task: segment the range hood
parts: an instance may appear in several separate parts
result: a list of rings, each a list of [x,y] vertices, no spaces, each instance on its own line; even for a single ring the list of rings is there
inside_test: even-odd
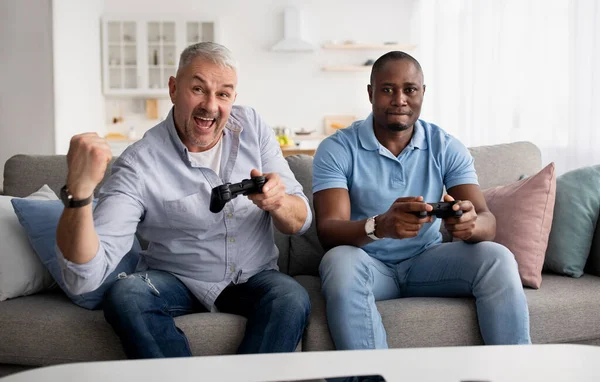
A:
[[[284,38],[271,48],[272,51],[283,52],[303,52],[312,51],[315,49],[313,45],[304,39],[302,32],[302,16],[300,11],[295,8],[286,8],[284,11]]]

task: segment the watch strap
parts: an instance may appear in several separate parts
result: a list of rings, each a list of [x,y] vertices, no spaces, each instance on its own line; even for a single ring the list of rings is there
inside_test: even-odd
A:
[[[66,185],[61,188],[60,194],[60,198],[66,208],[79,208],[85,206],[89,204],[93,201],[93,194],[89,196],[89,197],[85,199],[79,200],[74,199],[72,195],[69,192]]]

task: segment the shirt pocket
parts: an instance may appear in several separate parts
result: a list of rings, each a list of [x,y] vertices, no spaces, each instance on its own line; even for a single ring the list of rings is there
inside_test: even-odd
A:
[[[210,195],[205,192],[198,192],[179,199],[164,201],[164,207],[167,220],[170,227],[174,229],[189,231],[194,231],[200,233],[205,233],[210,230],[214,230],[217,223],[222,220],[222,214],[218,213],[213,213],[209,210],[210,200]]]

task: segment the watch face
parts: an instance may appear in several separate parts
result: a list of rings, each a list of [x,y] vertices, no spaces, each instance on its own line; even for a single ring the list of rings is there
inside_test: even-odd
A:
[[[65,186],[61,188],[60,193],[60,198],[64,205],[67,207],[70,201],[70,200],[69,196],[67,192],[66,186]]]
[[[373,234],[375,230],[375,222],[374,218],[368,218],[366,222],[365,229],[367,234]]]
[[[60,193],[60,198],[66,208],[77,208],[85,206],[89,204],[93,201],[93,195],[85,199],[79,200],[74,200],[72,196],[69,193],[65,185],[61,188]]]

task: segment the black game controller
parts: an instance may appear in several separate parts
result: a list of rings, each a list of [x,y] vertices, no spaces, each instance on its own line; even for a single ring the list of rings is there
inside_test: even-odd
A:
[[[459,201],[454,201],[450,202],[427,203],[433,207],[433,211],[425,211],[413,212],[420,218],[424,218],[428,216],[435,216],[438,218],[459,217],[462,216],[463,212],[462,210],[455,211],[451,207]]]
[[[226,203],[235,198],[240,194],[246,195],[257,192],[262,194],[262,188],[266,182],[266,178],[263,176],[257,176],[250,179],[245,179],[238,183],[230,184],[232,183],[226,183],[212,189],[210,205],[210,211],[214,213],[220,212],[224,207]]]

